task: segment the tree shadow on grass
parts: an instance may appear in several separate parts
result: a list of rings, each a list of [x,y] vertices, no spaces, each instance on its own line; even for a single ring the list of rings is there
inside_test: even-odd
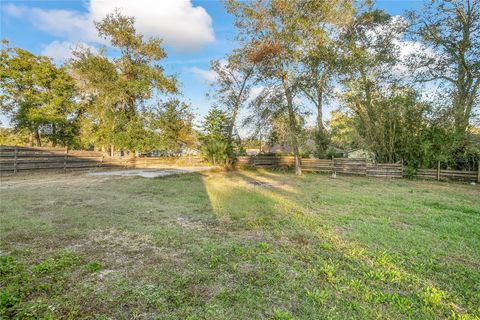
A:
[[[243,206],[242,215],[235,224],[249,228],[259,228],[273,236],[278,250],[283,253],[285,242],[293,255],[282,258],[288,262],[287,269],[301,262],[301,269],[311,270],[312,274],[305,279],[304,288],[312,284],[328,287],[332,286],[329,291],[335,297],[335,301],[329,300],[329,304],[350,315],[361,316],[383,315],[389,318],[401,316],[440,317],[447,317],[453,313],[461,314],[466,311],[454,296],[437,288],[435,284],[421,275],[412,273],[399,266],[388,252],[379,253],[369,252],[359,244],[345,240],[337,233],[325,225],[317,215],[304,205],[288,196],[299,192],[273,187],[255,189],[255,199],[253,207]],[[222,202],[214,198],[211,203],[232,203],[239,205],[248,203],[247,199],[252,199],[251,191],[242,186],[222,193],[222,187],[210,191],[208,187],[209,195],[222,196]],[[253,177],[249,173],[241,172],[234,175],[248,181]],[[315,288],[307,289],[307,295],[329,295],[325,292],[317,293]],[[215,211],[220,212],[225,208],[220,205],[213,205]],[[297,296],[298,300],[309,301],[306,296]],[[307,310],[301,310],[300,315],[309,314]],[[291,270],[295,274],[301,274],[301,270]],[[469,311],[476,312],[474,308]]]
[[[301,200],[303,181],[307,178],[267,171],[242,172],[214,173],[174,176],[157,179],[130,178],[98,179],[80,183],[74,187],[58,188],[54,185],[44,189],[26,188],[2,193],[2,223],[2,250],[13,256],[13,262],[2,259],[1,291],[15,303],[1,310],[20,314],[36,305],[36,316],[54,315],[58,317],[103,316],[118,318],[149,318],[160,316],[165,319],[192,318],[306,318],[436,318],[462,312],[455,298],[440,290],[427,280],[401,269],[386,252],[380,255],[369,252],[359,244],[345,240],[322,220],[321,216]],[[273,187],[256,187],[248,183],[257,180],[270,183]],[[17,232],[30,235],[28,239],[16,237]],[[48,242],[48,249],[42,248]]]

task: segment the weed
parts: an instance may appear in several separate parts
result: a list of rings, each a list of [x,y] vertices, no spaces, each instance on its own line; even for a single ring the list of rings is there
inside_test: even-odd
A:
[[[405,180],[398,181],[339,176],[335,180],[323,174],[307,174],[299,178],[289,172],[258,170],[233,172],[213,172],[171,177],[165,179],[119,178],[86,178],[82,176],[47,176],[42,179],[9,180],[1,189],[0,217],[0,319],[249,319],[352,319],[475,319],[480,316],[478,288],[480,259],[479,186]],[[252,188],[247,181],[264,181],[275,188]]]

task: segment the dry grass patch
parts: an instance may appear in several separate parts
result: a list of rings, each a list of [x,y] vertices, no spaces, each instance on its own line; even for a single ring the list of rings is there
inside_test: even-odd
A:
[[[331,180],[328,175],[310,174],[298,178],[290,173],[260,170],[223,173],[216,172],[152,179],[136,177],[87,177],[80,175],[53,175],[2,179],[0,191],[0,318],[171,319],[224,319],[267,318],[276,319],[359,318],[412,318],[433,319],[454,317],[466,319],[480,317],[480,275],[478,267],[480,262],[479,187],[470,185],[341,176]]]

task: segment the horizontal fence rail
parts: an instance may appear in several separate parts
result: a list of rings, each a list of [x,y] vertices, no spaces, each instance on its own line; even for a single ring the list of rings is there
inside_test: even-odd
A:
[[[341,158],[327,159],[303,158],[301,161],[301,168],[305,171],[323,172],[367,176],[373,177],[394,178],[400,178],[404,177],[403,163],[393,163],[381,164],[371,163],[362,158]],[[475,181],[480,182],[480,171],[443,170],[439,169],[418,169],[417,177],[423,179]],[[294,158],[291,156],[243,156],[237,158],[236,166],[242,166],[265,167],[294,167]]]
[[[16,173],[20,171],[51,170],[60,170],[67,171],[78,170],[88,168],[96,168],[102,165],[103,156],[101,152],[87,151],[69,150],[65,148],[42,148],[20,147],[0,146],[0,174]]]
[[[0,174],[4,175],[9,174],[15,174],[19,172],[29,172],[49,170],[54,171],[54,170],[67,172],[67,171],[96,169],[101,168],[116,168],[125,169],[140,168],[144,169],[149,168],[160,168],[168,166],[196,166],[207,165],[201,157],[109,157],[105,156],[99,151],[71,150],[64,148],[24,147],[0,146]]]
[[[135,168],[160,168],[166,166],[204,166],[208,164],[202,159],[204,158],[193,156],[194,157],[183,156],[181,157],[145,157],[135,158]]]
[[[53,148],[0,146],[0,174],[14,174],[20,172],[27,172],[49,170],[55,170],[64,172],[78,170],[92,170],[102,168],[115,168],[130,169],[134,168],[145,169],[152,169],[173,166],[204,166],[208,165],[200,156],[165,157],[106,157],[99,151],[69,150],[65,148]],[[378,164],[369,162],[362,158],[341,158],[327,159],[305,158],[301,160],[301,168],[305,171],[321,172],[358,175],[374,177],[395,178],[402,178],[404,174],[403,165],[399,163]],[[474,171],[444,170],[438,165],[437,169],[418,169],[417,177],[423,179],[475,181],[480,182],[480,170]],[[236,159],[236,166],[271,167],[289,168],[294,166],[294,156],[270,156],[260,155],[258,156],[241,156]]]
[[[352,174],[359,175],[367,175],[367,173],[366,168],[367,164],[365,159],[358,159],[340,158],[336,158],[338,159],[333,159],[333,163],[335,171],[338,173]]]
[[[456,180],[475,181],[480,182],[480,176],[479,172],[475,171],[468,171],[448,170],[426,169],[419,169],[416,175],[420,178],[427,179],[434,179],[438,180],[447,179]]]
[[[403,165],[400,163],[395,163],[391,164],[367,164],[366,169],[366,176],[381,177],[385,177],[402,178],[403,176]]]

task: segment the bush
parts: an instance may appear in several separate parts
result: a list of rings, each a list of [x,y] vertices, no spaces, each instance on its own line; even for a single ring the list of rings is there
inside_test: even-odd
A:
[[[215,165],[226,165],[229,153],[229,146],[226,141],[218,140],[206,140],[202,146],[202,153],[205,158],[211,163]]]
[[[411,165],[404,165],[404,173],[403,171],[404,176],[411,179],[416,178],[417,174],[417,167],[413,165],[409,164]]]

